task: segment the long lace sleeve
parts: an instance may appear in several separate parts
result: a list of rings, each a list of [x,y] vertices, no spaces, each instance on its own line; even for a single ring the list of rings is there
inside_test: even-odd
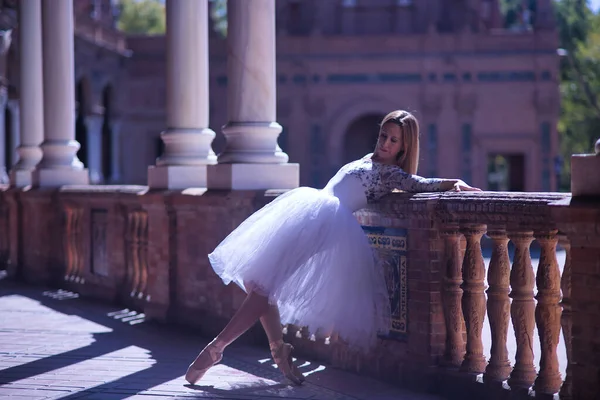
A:
[[[407,192],[415,193],[422,192],[436,192],[441,191],[441,183],[445,180],[436,178],[426,178],[415,175],[409,174],[397,167],[391,167],[382,171],[381,176],[381,180],[383,184],[390,191],[397,189]]]

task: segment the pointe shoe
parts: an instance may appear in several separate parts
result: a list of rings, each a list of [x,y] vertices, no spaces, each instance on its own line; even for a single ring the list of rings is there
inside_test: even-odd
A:
[[[271,353],[274,361],[277,364],[278,368],[288,380],[297,385],[301,385],[305,379],[303,375],[293,363],[292,356],[293,346],[288,343],[284,343],[283,340],[279,340],[270,344]]]
[[[221,350],[220,352],[212,342],[205,347],[190,365],[186,373],[185,378],[192,385],[199,381],[210,368],[219,363],[222,360],[223,354]]]

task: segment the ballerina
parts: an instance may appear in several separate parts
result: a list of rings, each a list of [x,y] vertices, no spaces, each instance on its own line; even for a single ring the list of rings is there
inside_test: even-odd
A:
[[[287,192],[253,214],[223,240],[209,256],[212,267],[225,284],[234,282],[247,293],[246,299],[224,329],[200,353],[188,368],[185,379],[194,385],[213,366],[221,360],[224,349],[260,319],[267,336],[273,359],[284,376],[295,384],[301,384],[305,378],[292,361],[292,345],[283,341],[282,324],[293,324],[307,328],[311,333],[326,334],[334,332],[351,347],[365,351],[376,344],[378,333],[388,333],[391,325],[390,305],[383,270],[379,267],[376,256],[353,213],[396,189],[408,192],[461,191],[481,191],[458,179],[424,178],[416,175],[419,155],[419,127],[416,118],[408,111],[396,110],[384,117],[374,152],[343,166],[322,190],[300,187]]]

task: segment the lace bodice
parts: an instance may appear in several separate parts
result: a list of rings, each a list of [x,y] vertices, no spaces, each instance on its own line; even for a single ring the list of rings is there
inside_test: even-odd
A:
[[[367,157],[350,163],[343,166],[329,182],[325,188],[338,198],[343,203],[354,211],[364,207],[368,203],[378,200],[395,189],[410,192],[431,192],[440,191],[440,185],[443,179],[431,178],[425,178],[407,173],[397,166],[378,163]]]

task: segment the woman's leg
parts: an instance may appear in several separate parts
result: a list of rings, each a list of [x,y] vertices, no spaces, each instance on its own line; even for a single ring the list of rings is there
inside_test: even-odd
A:
[[[279,309],[276,305],[269,305],[267,311],[260,317],[260,321],[264,329],[270,343],[278,342],[283,339],[282,325],[281,324]]]
[[[213,341],[219,348],[223,349],[234,341],[251,327],[266,312],[269,306],[267,297],[254,292],[250,292],[240,307],[226,326]]]
[[[189,367],[185,377],[187,381],[193,384],[202,378],[208,369],[220,361],[222,357],[223,350],[230,344],[250,328],[267,310],[269,306],[267,297],[258,294],[254,292],[250,292],[240,307],[226,326],[213,341],[204,348]]]
[[[269,305],[267,310],[260,318],[261,323],[267,335],[269,342],[271,352],[274,360],[281,372],[291,381],[296,384],[300,384],[304,381],[304,377],[293,363],[291,355],[293,348],[290,344],[283,342],[283,334],[279,310],[276,305]]]

